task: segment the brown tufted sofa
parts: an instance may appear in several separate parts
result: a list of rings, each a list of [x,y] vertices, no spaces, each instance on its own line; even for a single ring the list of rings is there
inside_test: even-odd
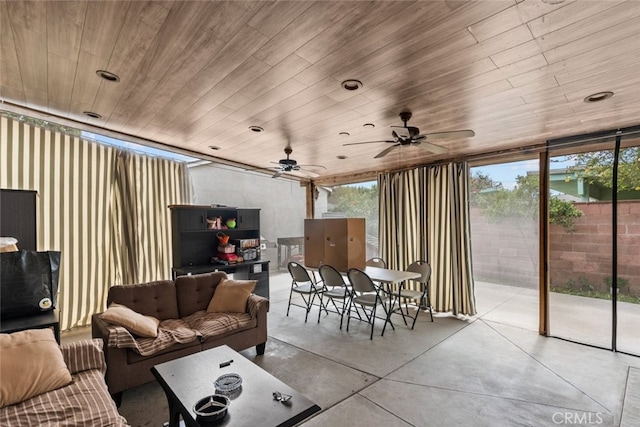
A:
[[[119,403],[123,391],[154,380],[150,370],[154,365],[225,344],[238,351],[254,346],[259,355],[264,353],[267,337],[267,314],[270,300],[253,294],[249,296],[246,313],[207,313],[206,310],[218,284],[227,276],[223,271],[197,275],[180,276],[174,281],[158,281],[133,285],[112,286],[109,290],[106,304],[116,303],[124,305],[141,314],[156,317],[160,322],[158,339],[134,337],[121,327],[111,325],[100,317],[101,312],[92,316],[92,337],[103,339],[107,367],[106,382],[114,399]],[[166,341],[177,336],[180,342],[171,342],[168,347],[157,349],[157,345],[166,346]]]

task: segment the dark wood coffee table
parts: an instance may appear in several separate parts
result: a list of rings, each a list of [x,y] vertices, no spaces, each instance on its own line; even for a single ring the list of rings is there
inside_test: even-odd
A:
[[[151,370],[167,395],[170,415],[169,426],[174,427],[180,426],[180,415],[186,426],[199,426],[193,408],[194,404],[202,398],[216,393],[214,382],[221,374],[236,373],[242,377],[241,391],[228,395],[231,400],[227,416],[215,425],[226,426],[293,426],[321,409],[302,395],[232,349],[225,345],[154,366]],[[274,390],[292,396],[287,404],[274,400],[273,395]],[[229,366],[220,367],[221,362],[234,360]]]

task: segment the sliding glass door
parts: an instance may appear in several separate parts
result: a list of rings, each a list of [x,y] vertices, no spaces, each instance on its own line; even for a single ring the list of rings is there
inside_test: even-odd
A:
[[[598,139],[588,144],[551,144],[548,184],[549,237],[548,251],[550,335],[605,348],[640,354],[640,344],[636,332],[640,325],[640,163],[638,159],[638,145],[635,139],[612,136]]]

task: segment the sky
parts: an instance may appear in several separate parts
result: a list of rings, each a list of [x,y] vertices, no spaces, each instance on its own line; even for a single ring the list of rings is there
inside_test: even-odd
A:
[[[169,151],[146,146],[131,142],[125,141],[86,131],[82,131],[82,136],[89,139],[109,145],[125,148],[137,152],[178,161],[187,162],[196,161],[198,159]]]

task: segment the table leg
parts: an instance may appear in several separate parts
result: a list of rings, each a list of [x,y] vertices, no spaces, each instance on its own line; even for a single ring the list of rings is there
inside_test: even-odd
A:
[[[169,414],[169,427],[179,427],[180,425],[180,413],[177,408],[177,405],[173,403],[172,399],[168,398]]]

